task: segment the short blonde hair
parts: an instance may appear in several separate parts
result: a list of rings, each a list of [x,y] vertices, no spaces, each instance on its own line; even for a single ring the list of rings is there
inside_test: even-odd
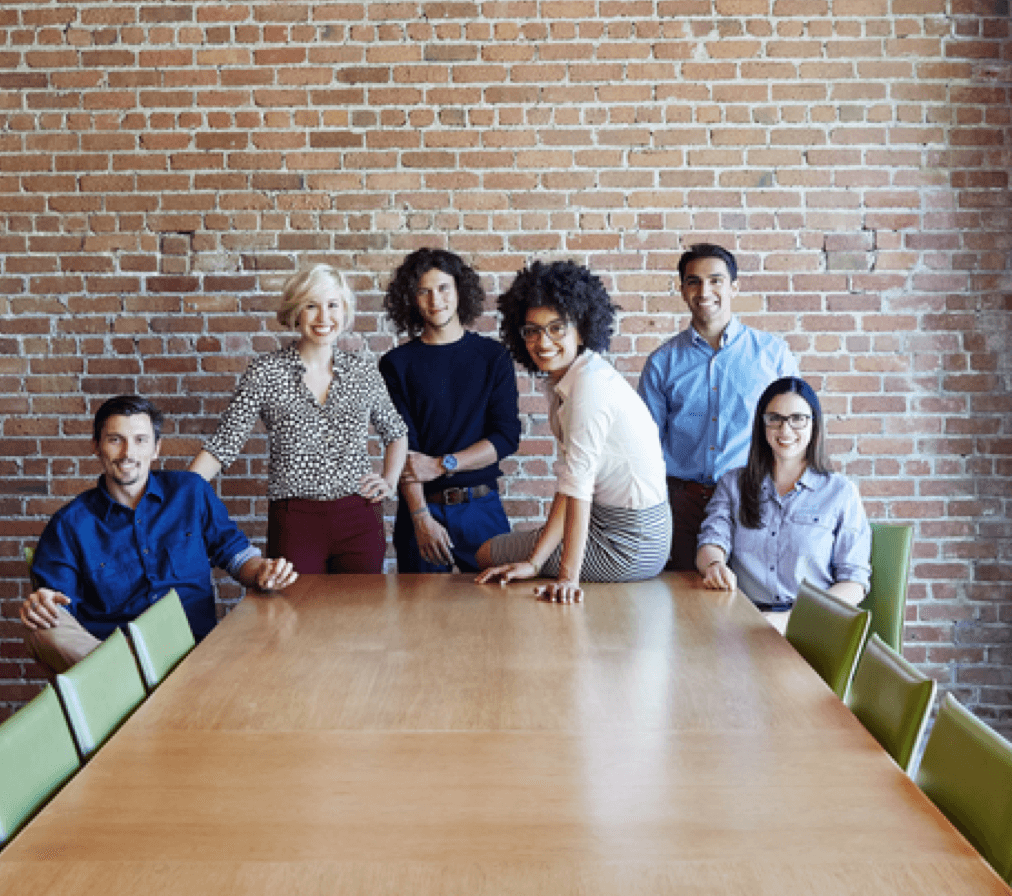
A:
[[[355,314],[355,299],[354,294],[348,285],[344,274],[327,264],[318,264],[308,270],[296,274],[285,283],[281,305],[277,312],[277,319],[282,326],[293,329],[297,327],[298,318],[302,311],[314,298],[320,287],[331,286],[336,292],[341,302],[343,323],[342,332],[350,331],[353,327]]]

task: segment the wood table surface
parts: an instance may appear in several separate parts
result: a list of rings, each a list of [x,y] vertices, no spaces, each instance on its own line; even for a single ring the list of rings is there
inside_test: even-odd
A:
[[[0,894],[180,894],[649,894],[1007,894],[1011,892],[922,795],[799,656],[741,595],[706,592],[688,573],[631,585],[587,585],[585,604],[565,606],[537,602],[530,583],[476,587],[469,576],[305,576],[283,596],[247,597],[0,856]]]

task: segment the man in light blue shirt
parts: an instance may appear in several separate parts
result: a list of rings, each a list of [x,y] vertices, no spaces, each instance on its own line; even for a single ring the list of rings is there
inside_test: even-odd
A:
[[[775,379],[799,374],[798,366],[786,343],[780,338],[746,327],[732,316],[731,302],[738,292],[737,263],[731,252],[712,244],[696,244],[680,257],[679,268],[682,296],[691,314],[690,326],[654,351],[649,357],[640,378],[639,390],[659,428],[665,459],[674,528],[669,569],[694,570],[698,536],[708,502],[718,479],[727,471],[746,464],[754,409],[761,392]]]

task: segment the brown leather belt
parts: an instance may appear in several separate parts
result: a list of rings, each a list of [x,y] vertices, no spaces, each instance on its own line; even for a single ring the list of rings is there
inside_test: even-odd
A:
[[[426,501],[432,503],[446,505],[458,505],[487,496],[496,490],[487,485],[479,485],[471,487],[463,487],[449,488],[425,495]]]
[[[680,479],[676,477],[667,477],[669,489],[680,489],[697,496],[708,499],[712,496],[715,490],[715,486],[709,486],[693,481]]]

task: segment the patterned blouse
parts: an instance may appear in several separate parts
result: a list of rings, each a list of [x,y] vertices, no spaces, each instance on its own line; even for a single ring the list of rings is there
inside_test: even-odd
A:
[[[373,471],[367,447],[370,422],[386,446],[408,433],[374,364],[362,357],[334,348],[333,375],[325,403],[321,406],[304,381],[305,366],[294,342],[287,347],[258,357],[251,362],[222,418],[216,433],[203,445],[225,468],[237,459],[258,417],[264,422],[269,438],[268,499],[277,500],[292,498],[331,500],[357,493],[360,479]]]

